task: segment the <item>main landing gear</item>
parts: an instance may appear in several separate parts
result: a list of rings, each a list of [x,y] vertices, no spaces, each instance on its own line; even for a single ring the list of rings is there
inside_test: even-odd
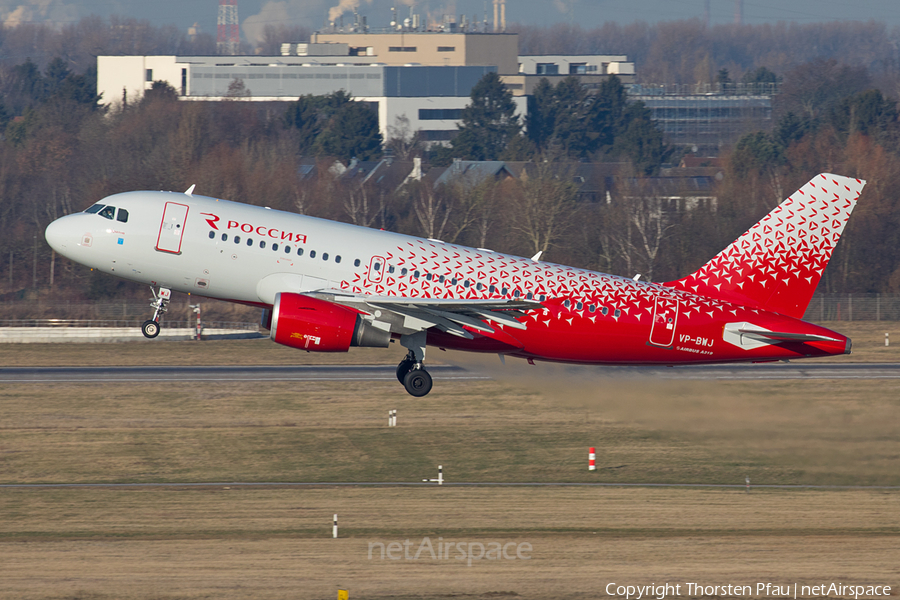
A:
[[[160,332],[159,318],[167,311],[169,302],[171,298],[171,290],[167,288],[160,288],[158,293],[151,285],[151,290],[153,294],[150,306],[155,309],[152,319],[144,322],[141,327],[142,332],[144,336],[151,339],[157,337]]]
[[[423,364],[425,353],[426,332],[422,331],[414,334],[401,336],[400,344],[409,349],[407,356],[398,366],[396,374],[398,379],[404,386],[407,392],[414,397],[423,397],[431,391],[433,384],[432,377],[425,369]]]

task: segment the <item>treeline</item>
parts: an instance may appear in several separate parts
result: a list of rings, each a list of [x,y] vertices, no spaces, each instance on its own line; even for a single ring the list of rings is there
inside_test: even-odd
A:
[[[816,59],[832,59],[870,72],[881,89],[896,88],[900,61],[897,50],[900,40],[900,29],[888,27],[882,22],[836,22],[801,24],[719,25],[707,27],[700,19],[622,25],[611,22],[590,30],[577,25],[560,23],[549,27],[529,26],[513,26],[511,30],[519,32],[519,54],[624,54],[635,63],[639,81],[651,83],[712,83],[722,69],[726,69],[737,79],[763,65],[781,76],[800,65]]]

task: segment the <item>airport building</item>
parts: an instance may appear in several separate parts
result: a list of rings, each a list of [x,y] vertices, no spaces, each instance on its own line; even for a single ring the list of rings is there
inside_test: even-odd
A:
[[[157,81],[165,81],[174,87],[183,101],[243,100],[248,101],[292,101],[303,95],[325,95],[342,89],[358,100],[369,104],[377,111],[382,137],[388,139],[388,128],[396,126],[405,117],[410,133],[420,130],[425,141],[445,141],[451,139],[457,129],[462,110],[469,102],[472,87],[488,72],[496,72],[495,66],[463,66],[387,65],[381,63],[309,62],[303,57],[210,56],[205,57],[149,56],[100,56],[98,60],[98,91],[106,102],[138,99]],[[515,98],[520,116],[526,113],[526,98]]]
[[[459,31],[450,24],[442,31],[403,30],[384,33],[354,32],[315,33],[310,42],[283,44],[280,56],[98,56],[98,91],[106,104],[139,100],[155,81],[164,81],[173,87],[184,101],[216,101],[234,98],[247,101],[292,101],[303,95],[323,95],[342,90],[376,108],[383,137],[388,140],[389,130],[402,122],[411,132],[420,131],[424,141],[445,142],[455,136],[463,108],[469,104],[472,87],[488,72],[496,72],[514,96],[518,114],[524,118],[527,110],[527,96],[544,76],[554,83],[572,74],[590,89],[615,73],[627,84],[634,80],[634,65],[623,56],[518,56],[518,34]]]
[[[772,100],[777,91],[777,84],[725,84],[666,85],[640,84],[631,86],[629,93],[629,99],[642,101],[651,111],[652,118],[671,144],[696,148],[703,154],[717,154],[722,147],[734,143],[747,132],[772,129]]]

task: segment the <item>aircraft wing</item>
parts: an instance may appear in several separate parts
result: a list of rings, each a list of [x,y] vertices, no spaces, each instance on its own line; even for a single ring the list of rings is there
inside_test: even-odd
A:
[[[344,295],[335,293],[333,301],[340,304],[346,304],[362,309],[371,314],[376,314],[380,311],[388,311],[400,317],[405,329],[422,330],[433,327],[450,334],[469,339],[475,337],[463,327],[490,334],[496,332],[486,321],[517,329],[524,330],[527,326],[517,320],[529,311],[544,309],[541,303],[529,300],[436,299],[428,298],[352,295]]]
[[[757,339],[763,341],[788,342],[805,342],[828,341],[840,341],[823,335],[782,332],[748,329],[743,328],[738,330],[738,333],[745,335],[753,339]]]

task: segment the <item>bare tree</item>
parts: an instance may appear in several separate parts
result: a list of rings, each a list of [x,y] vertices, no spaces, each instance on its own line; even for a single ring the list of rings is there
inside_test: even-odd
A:
[[[520,197],[518,205],[514,207],[514,228],[523,235],[530,252],[546,252],[557,243],[570,229],[576,217],[577,208],[576,199],[578,189],[573,180],[572,169],[564,165],[547,161],[533,163],[530,173],[523,174],[520,186]]]

